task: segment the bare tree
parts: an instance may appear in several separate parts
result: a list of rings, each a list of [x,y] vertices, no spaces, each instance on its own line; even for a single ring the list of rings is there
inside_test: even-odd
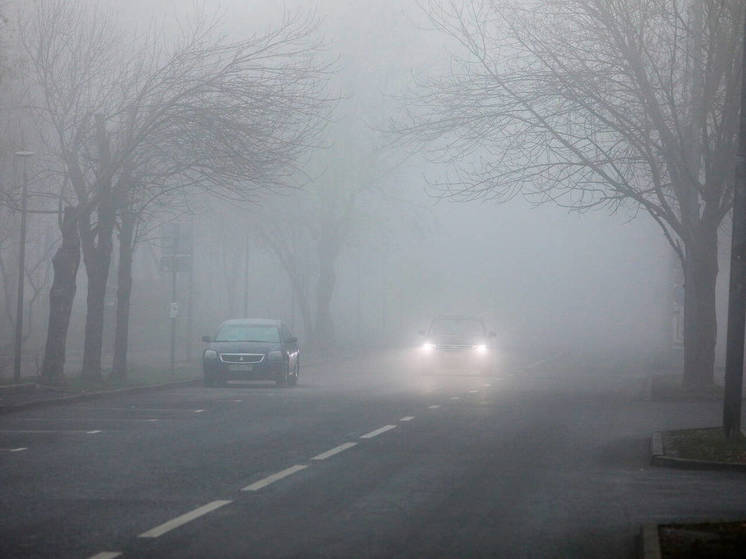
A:
[[[75,215],[88,281],[86,328],[82,375],[92,378],[100,378],[104,298],[113,249],[112,235],[120,219],[125,275],[131,256],[133,229],[151,202],[176,190],[195,188],[211,190],[224,196],[247,198],[255,189],[280,184],[284,176],[293,172],[295,160],[310,144],[330,106],[324,91],[326,68],[316,61],[318,46],[313,40],[313,19],[303,16],[286,18],[277,29],[230,44],[215,35],[214,23],[202,18],[173,45],[143,37],[129,53],[122,50],[119,29],[85,2],[51,0],[38,3],[22,35],[41,99],[38,112],[50,127],[49,146],[59,159],[73,187]],[[61,374],[61,362],[52,355],[45,369],[52,376]],[[128,309],[127,277],[120,277],[121,293]],[[118,374],[124,374],[127,362],[118,357]]]
[[[740,25],[743,3],[737,0],[554,0],[527,3],[505,0],[429,0],[422,3],[433,24],[453,40],[465,55],[454,60],[449,76],[427,80],[411,102],[409,116],[399,130],[419,145],[426,144],[434,158],[456,169],[435,185],[438,195],[462,199],[487,198],[504,201],[520,194],[537,203],[550,202],[575,209],[603,207],[616,211],[624,205],[649,213],[680,258],[685,278],[685,348],[684,385],[698,387],[712,383],[716,334],[715,291],[718,227],[731,208],[740,76]]]

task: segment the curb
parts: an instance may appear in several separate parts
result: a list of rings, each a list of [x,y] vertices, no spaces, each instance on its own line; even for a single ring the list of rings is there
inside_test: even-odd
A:
[[[197,385],[202,381],[199,379],[179,381],[152,385],[142,385],[117,389],[83,393],[40,400],[31,401],[16,405],[0,406],[0,415],[35,408],[66,404],[117,396],[122,395],[154,391]]]
[[[640,535],[641,549],[640,559],[660,559],[662,558],[657,524],[646,524],[641,527]]]
[[[651,465],[681,469],[694,470],[710,470],[721,471],[746,472],[746,464],[740,463],[732,463],[715,461],[691,459],[669,456],[665,454],[661,432],[654,432],[651,438],[650,451],[651,449]]]

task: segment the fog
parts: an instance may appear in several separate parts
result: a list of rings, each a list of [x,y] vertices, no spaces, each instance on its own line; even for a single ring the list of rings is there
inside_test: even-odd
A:
[[[477,195],[464,202],[445,195],[437,186],[452,177],[454,166],[476,165],[495,154],[481,146],[434,161],[427,145],[405,140],[396,132],[406,113],[419,110],[411,102],[424,78],[445,75],[464,52],[458,41],[435,27],[427,6],[412,2],[333,1],[276,3],[271,1],[206,1],[193,4],[176,0],[95,3],[98,17],[109,18],[120,34],[136,42],[155,32],[162,54],[197,20],[211,21],[213,35],[231,43],[275,28],[298,12],[311,18],[310,40],[319,46],[317,61],[323,66],[322,95],[329,102],[313,136],[302,140],[307,143],[270,184],[246,173],[246,196],[193,187],[162,203],[140,226],[134,254],[129,350],[133,362],[148,362],[169,343],[172,276],[164,268],[164,223],[188,224],[195,242],[192,266],[176,273],[177,359],[197,363],[202,335],[212,335],[223,320],[245,316],[284,319],[311,351],[403,347],[419,343],[417,333],[440,313],[481,316],[498,334],[498,344],[542,352],[560,351],[623,354],[647,364],[670,364],[681,358],[675,323],[674,291],[682,284],[680,264],[660,228],[638,204],[627,200],[616,206],[576,210],[522,193],[506,201]],[[28,373],[41,366],[48,311],[46,297],[52,277],[50,259],[37,256],[36,278],[28,277],[38,291],[27,325]],[[43,156],[28,161],[39,190],[55,193],[62,175],[48,175],[58,149],[45,133],[38,133],[39,114],[15,124],[25,130],[5,148],[9,155],[25,141]],[[76,374],[85,335],[87,279],[81,268],[67,342],[66,374]],[[103,369],[112,366],[119,262],[113,257],[106,292],[103,329]],[[11,226],[4,250],[4,344],[10,348],[15,294],[13,232]],[[59,236],[49,215],[30,217],[29,253],[54,250]],[[320,264],[320,237],[333,235],[334,254]],[[5,176],[12,184],[21,182],[20,161],[6,155],[13,165]],[[725,273],[718,279],[719,307],[722,311]],[[319,300],[319,281],[326,276],[326,302]],[[23,46],[9,42],[9,51],[22,58]],[[30,17],[19,3],[13,17]],[[12,104],[14,76],[5,87]],[[320,316],[319,306],[328,306],[329,317]],[[55,202],[38,201],[51,212]]]

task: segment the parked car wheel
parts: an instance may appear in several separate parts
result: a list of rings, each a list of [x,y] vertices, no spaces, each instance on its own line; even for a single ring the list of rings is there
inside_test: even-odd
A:
[[[290,373],[289,372],[289,364],[286,362],[281,373],[278,376],[276,380],[276,386],[287,386],[289,382]]]
[[[297,358],[293,373],[289,376],[289,385],[292,386],[296,386],[298,382],[299,378],[300,370],[300,362]]]

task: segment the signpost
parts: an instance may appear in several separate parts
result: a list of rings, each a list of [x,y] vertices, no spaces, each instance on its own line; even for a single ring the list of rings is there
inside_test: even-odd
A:
[[[161,235],[162,244],[161,271],[171,274],[171,300],[169,308],[170,330],[170,372],[175,373],[176,335],[176,322],[180,313],[179,304],[177,300],[177,272],[191,272],[193,245],[192,227],[190,223],[167,223],[162,226]]]

